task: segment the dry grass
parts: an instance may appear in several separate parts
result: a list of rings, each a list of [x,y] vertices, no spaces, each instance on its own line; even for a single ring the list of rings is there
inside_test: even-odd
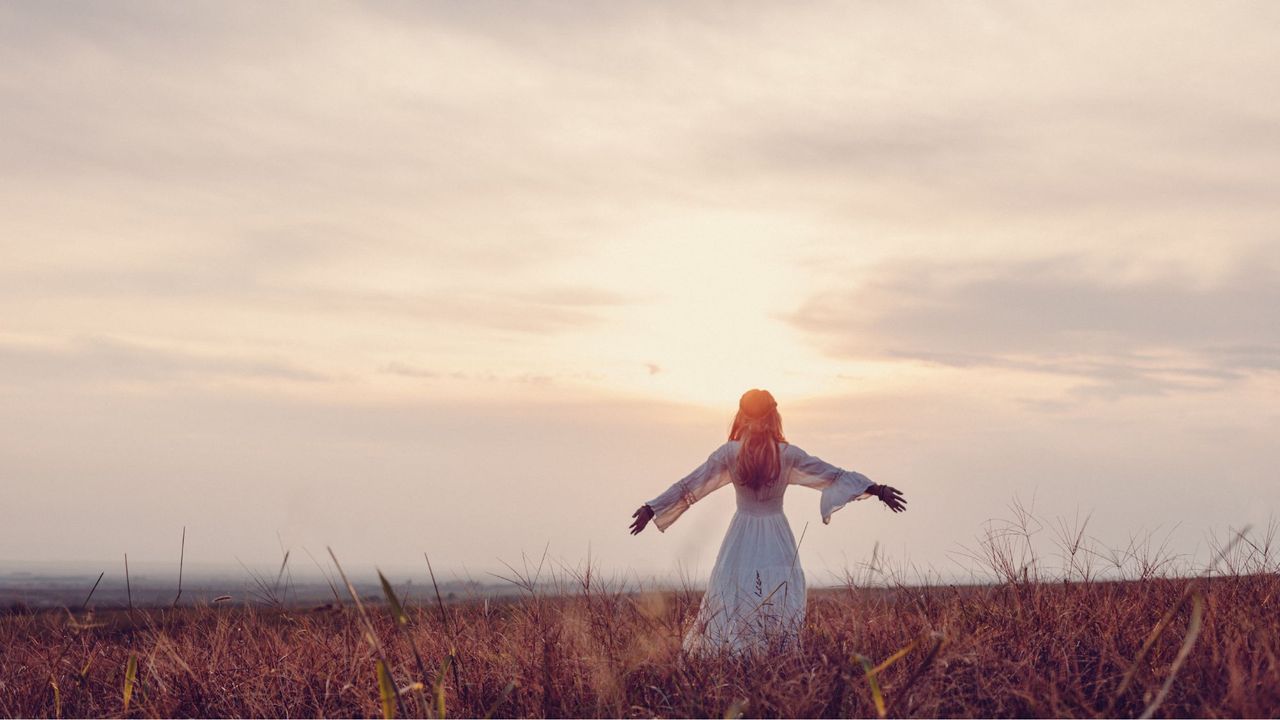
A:
[[[1160,577],[1137,552],[1117,566],[1137,576],[1123,581],[1097,579],[1092,564],[1107,553],[1069,554],[1072,533],[1064,533],[1064,571],[1077,577],[1050,581],[1017,541],[1016,523],[987,537],[976,552],[1003,581],[985,586],[866,587],[851,580],[844,588],[811,592],[804,648],[801,652],[750,659],[681,657],[679,637],[696,610],[696,591],[638,592],[601,583],[588,572],[562,572],[555,595],[526,575],[512,579],[528,591],[516,599],[442,603],[434,596],[408,601],[306,610],[273,605],[184,607],[92,613],[48,612],[0,617],[0,716],[352,716],[411,715],[584,717],[699,716],[1132,716],[1273,717],[1280,714],[1280,591],[1269,543],[1248,537],[1222,549],[1219,575],[1193,578]]]

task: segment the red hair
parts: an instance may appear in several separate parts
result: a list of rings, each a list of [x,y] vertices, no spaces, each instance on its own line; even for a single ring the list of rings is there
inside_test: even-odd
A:
[[[729,433],[729,439],[740,441],[741,445],[732,474],[734,481],[755,490],[763,488],[775,481],[781,472],[780,452],[777,444],[786,442],[776,401],[767,390],[752,389],[743,394]]]

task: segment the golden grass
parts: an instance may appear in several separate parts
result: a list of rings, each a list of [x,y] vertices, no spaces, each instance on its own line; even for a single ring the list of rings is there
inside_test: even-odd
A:
[[[371,597],[324,612],[271,604],[240,606],[225,604],[97,612],[92,618],[61,611],[0,615],[0,716],[346,717],[410,716],[499,717],[872,717],[1205,716],[1274,717],[1280,714],[1280,583],[1266,547],[1226,548],[1224,575],[1188,578],[1143,575],[1126,581],[1038,580],[1034,566],[1011,564],[1003,581],[991,585],[863,587],[856,583],[811,593],[802,649],[763,657],[684,657],[679,641],[695,612],[700,595],[693,590],[645,591],[602,583],[590,572],[561,575],[556,594],[529,580],[519,597],[445,603],[437,597],[401,597],[384,581],[385,600]]]

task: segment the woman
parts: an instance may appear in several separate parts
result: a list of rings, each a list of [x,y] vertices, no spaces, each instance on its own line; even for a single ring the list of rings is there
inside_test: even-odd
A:
[[[733,483],[738,505],[717,557],[695,624],[684,638],[683,646],[690,652],[726,650],[736,652],[797,647],[806,607],[806,588],[795,539],[783,511],[783,496],[788,484],[804,485],[821,491],[820,510],[825,525],[833,513],[851,501],[874,496],[896,513],[906,510],[902,493],[892,487],[875,484],[863,475],[835,467],[786,442],[776,401],[768,391],[753,389],[743,395],[729,434],[729,441],[714,451],[703,465],[633,513],[632,535],[640,533],[652,519],[663,532],[691,505],[720,487]]]

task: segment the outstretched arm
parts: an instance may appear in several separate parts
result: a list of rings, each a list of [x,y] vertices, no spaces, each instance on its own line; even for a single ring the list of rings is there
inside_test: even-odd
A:
[[[830,523],[831,515],[849,502],[868,497],[876,497],[894,512],[905,511],[905,501],[900,491],[888,486],[878,485],[861,473],[843,469],[808,454],[794,445],[788,445],[786,450],[790,464],[788,482],[813,488],[821,491],[820,512],[824,524]]]
[[[644,530],[651,519],[659,530],[663,531],[693,504],[713,491],[730,483],[729,462],[732,447],[727,443],[712,453],[704,463],[632,514],[634,520],[630,528],[631,535],[637,534]]]

